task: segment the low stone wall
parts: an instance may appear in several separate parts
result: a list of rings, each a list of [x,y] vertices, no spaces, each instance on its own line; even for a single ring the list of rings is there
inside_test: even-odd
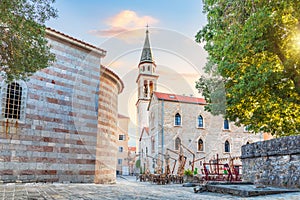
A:
[[[266,185],[285,187],[292,188],[300,188],[300,136],[289,136],[270,140],[261,142],[258,142],[242,146],[242,155],[241,157],[243,165],[243,180],[255,183],[260,183]]]

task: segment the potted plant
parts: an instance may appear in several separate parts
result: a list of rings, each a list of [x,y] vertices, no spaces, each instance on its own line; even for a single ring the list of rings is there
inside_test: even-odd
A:
[[[193,171],[189,170],[191,169],[186,169],[184,172],[184,182],[192,182],[193,180]]]

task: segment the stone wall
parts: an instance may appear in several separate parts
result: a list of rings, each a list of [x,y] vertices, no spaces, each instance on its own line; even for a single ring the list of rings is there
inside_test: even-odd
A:
[[[179,137],[183,145],[191,151],[195,153],[195,159],[203,158],[203,159],[195,163],[194,167],[198,167],[199,173],[203,167],[202,163],[207,162],[211,159],[216,159],[216,155],[223,159],[222,162],[228,162],[228,157],[239,157],[241,154],[241,146],[249,142],[259,141],[259,135],[255,135],[245,131],[243,127],[238,127],[231,123],[229,130],[223,130],[223,123],[224,119],[220,116],[215,116],[204,110],[204,105],[200,104],[171,101],[166,101],[158,100],[154,94],[149,107],[150,124],[149,122],[150,137],[155,138],[155,151],[149,150],[151,156],[157,158],[162,150],[162,146],[164,147],[163,152],[166,153],[167,148],[174,150],[175,148],[175,139]],[[187,158],[185,169],[191,168],[189,162],[193,160],[193,156],[187,149],[183,149],[183,153]],[[180,113],[182,123],[179,127],[174,125],[174,117],[176,113]],[[197,118],[201,113],[204,123],[204,127],[197,127]],[[203,142],[204,151],[198,151],[198,141],[200,138]],[[226,140],[230,142],[230,152],[225,152],[224,144]],[[169,151],[170,156],[177,159],[178,155]],[[233,164],[241,164],[239,160],[235,160]],[[164,140],[162,145],[162,131]],[[150,168],[152,165],[152,160],[150,160]],[[173,167],[173,160],[171,160],[171,164]],[[176,165],[175,174],[177,169],[178,165]],[[154,169],[150,169],[151,173]]]
[[[47,33],[47,37],[51,46],[51,50],[56,56],[56,61],[49,67],[35,73],[26,83],[28,89],[26,103],[26,111],[25,121],[21,123],[7,123],[5,118],[0,124],[0,181],[7,182],[21,181],[24,182],[39,181],[52,182],[94,182],[95,176],[96,150],[97,140],[99,136],[98,118],[96,109],[98,100],[97,88],[100,81],[100,59],[105,55],[105,51],[48,28]],[[116,99],[118,93],[121,89],[116,92],[116,87],[123,87],[114,83],[117,85],[100,88],[101,91],[109,91],[109,93],[114,93],[113,98]],[[117,105],[115,99],[111,106],[115,113],[104,115],[106,121],[110,120],[111,115],[115,116]],[[111,96],[104,96],[101,98],[107,99],[111,100]]]
[[[116,183],[116,176],[117,154],[118,148],[117,144],[118,136],[117,128],[118,112],[117,110],[118,106],[118,94],[122,92],[124,86],[122,81],[111,71],[101,65],[100,76],[99,105],[98,110],[98,129],[96,161],[95,176],[95,183]]]
[[[242,152],[243,174],[243,180],[261,184],[268,185],[286,187],[296,187],[300,188],[300,136],[292,136],[288,137],[284,137],[261,142],[258,142],[242,146]]]

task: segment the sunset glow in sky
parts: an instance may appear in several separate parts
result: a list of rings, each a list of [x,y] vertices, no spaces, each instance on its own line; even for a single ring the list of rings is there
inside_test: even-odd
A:
[[[186,95],[200,96],[195,88],[195,82],[203,72],[203,67],[205,64],[207,55],[203,48],[203,44],[199,44],[195,42],[195,35],[202,27],[206,23],[206,18],[202,11],[202,0],[190,0],[188,1],[176,0],[169,1],[165,0],[116,0],[112,1],[96,0],[57,0],[53,7],[57,8],[59,17],[56,19],[51,19],[46,25],[51,28],[101,48],[107,51],[107,55],[100,63],[110,68],[123,80],[125,87],[123,92],[119,97],[119,112],[130,117],[131,121],[129,130],[130,138],[130,143],[132,146],[136,136],[136,109],[135,104],[137,100],[137,87],[136,80],[138,73],[137,69],[145,37],[146,26],[149,25],[150,39],[150,44],[152,48],[152,53],[157,66],[157,74],[159,74],[158,85],[158,91]]]

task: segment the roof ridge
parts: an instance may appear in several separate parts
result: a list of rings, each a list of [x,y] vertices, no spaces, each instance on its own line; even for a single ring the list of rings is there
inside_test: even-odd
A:
[[[78,39],[66,34],[61,32],[49,27],[46,27],[46,32],[50,33],[52,33],[50,32],[55,33],[69,39],[79,43],[86,46],[90,47],[94,49],[96,49],[101,52],[103,52],[104,56],[106,54],[106,50],[102,49],[91,44],[83,41],[83,40]]]
[[[159,99],[161,99],[169,101],[183,102],[188,103],[195,103],[206,104],[206,102],[204,98],[199,97],[187,96],[176,94],[166,93],[160,92],[154,91],[156,92],[153,92],[155,96]]]

